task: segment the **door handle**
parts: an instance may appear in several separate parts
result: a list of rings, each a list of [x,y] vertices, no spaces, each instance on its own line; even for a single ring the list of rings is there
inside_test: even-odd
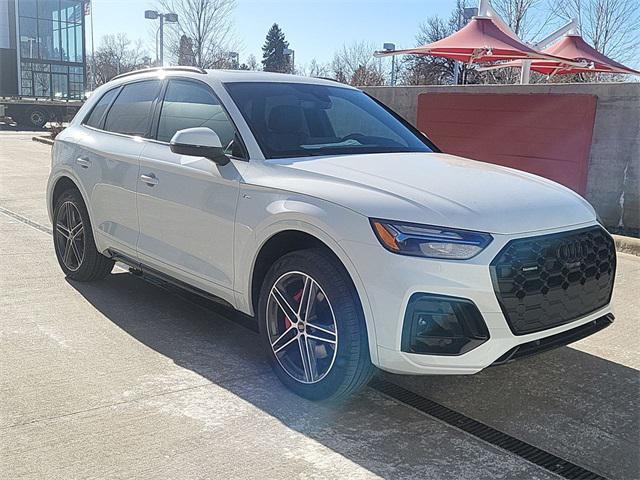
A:
[[[81,157],[78,157],[75,162],[83,168],[87,168],[91,165],[91,161],[89,159]]]
[[[158,184],[159,182],[158,178],[152,173],[148,173],[150,174],[144,174],[140,175],[140,179],[146,184],[150,186],[154,186]]]

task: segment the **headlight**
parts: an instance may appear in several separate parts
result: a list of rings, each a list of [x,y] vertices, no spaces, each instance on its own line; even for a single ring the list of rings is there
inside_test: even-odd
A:
[[[488,233],[476,232],[429,225],[422,225],[375,219],[371,219],[370,221],[377,238],[384,247],[391,252],[406,255],[435,258],[458,260],[470,259],[482,251],[494,239]]]

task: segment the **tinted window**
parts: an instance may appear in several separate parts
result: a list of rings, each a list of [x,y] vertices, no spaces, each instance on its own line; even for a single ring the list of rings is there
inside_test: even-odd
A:
[[[274,83],[247,82],[226,84],[227,89],[249,125],[266,158],[296,157],[369,153],[412,152],[428,152],[432,151],[425,140],[383,107],[361,91],[336,86],[290,83]]]
[[[199,83],[181,80],[171,80],[168,86],[161,111],[158,128],[157,139],[161,141],[169,142],[175,133],[179,130],[196,127],[208,127],[217,134],[223,147],[229,146],[234,138],[235,130],[233,125],[215,94],[205,85]]]
[[[150,123],[153,103],[159,92],[161,83],[159,80],[151,80],[125,85],[107,114],[104,130],[132,135],[143,136],[147,134]]]
[[[104,94],[95,105],[91,113],[85,123],[87,125],[97,128],[101,128],[101,121],[106,110],[109,105],[117,93],[118,89],[117,88],[109,91]]]

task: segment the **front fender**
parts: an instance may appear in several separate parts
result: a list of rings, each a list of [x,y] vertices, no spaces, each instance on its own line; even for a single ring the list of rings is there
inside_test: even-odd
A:
[[[268,192],[262,189],[249,189],[251,193],[245,192],[241,195],[236,221],[235,264],[236,308],[250,315],[254,314],[251,296],[252,288],[251,284],[256,261],[262,248],[270,238],[283,231],[299,231],[315,237],[330,249],[342,263],[353,281],[361,302],[364,313],[372,362],[378,366],[377,344],[373,314],[364,283],[355,265],[340,243],[342,237],[332,225],[350,226],[351,229],[370,228],[366,218],[350,210],[328,202],[288,192]]]

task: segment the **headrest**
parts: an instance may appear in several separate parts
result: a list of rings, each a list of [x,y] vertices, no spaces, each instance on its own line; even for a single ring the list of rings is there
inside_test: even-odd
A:
[[[302,131],[304,120],[304,114],[301,107],[293,105],[279,105],[272,108],[268,121],[268,129],[277,133],[297,133]]]

